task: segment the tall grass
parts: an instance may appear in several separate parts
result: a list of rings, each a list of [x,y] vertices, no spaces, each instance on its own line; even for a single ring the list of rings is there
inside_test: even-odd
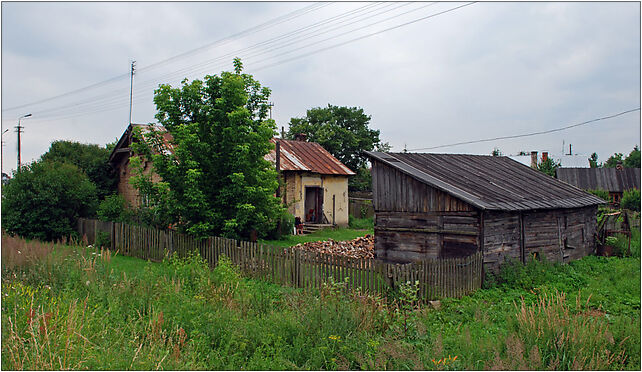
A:
[[[590,257],[567,266],[536,263],[499,279],[495,285],[462,299],[443,299],[440,309],[428,308],[414,301],[412,284],[407,286],[393,302],[363,293],[347,293],[342,284],[331,281],[318,291],[305,292],[243,277],[235,266],[225,259],[212,271],[197,253],[184,258],[169,257],[160,265],[124,257],[109,251],[46,244],[33,250],[42,253],[23,263],[2,268],[2,364],[4,369],[215,369],[365,369],[372,370],[395,369],[640,369],[639,259]],[[13,245],[24,249],[19,240]]]

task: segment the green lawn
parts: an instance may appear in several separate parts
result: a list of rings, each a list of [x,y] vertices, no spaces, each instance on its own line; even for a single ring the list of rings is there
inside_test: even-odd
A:
[[[325,241],[331,239],[338,241],[350,240],[370,234],[374,233],[374,228],[365,229],[337,228],[335,229],[324,229],[308,235],[290,235],[280,240],[260,240],[260,242],[265,244],[286,247],[293,246],[300,243],[304,243],[314,241]]]

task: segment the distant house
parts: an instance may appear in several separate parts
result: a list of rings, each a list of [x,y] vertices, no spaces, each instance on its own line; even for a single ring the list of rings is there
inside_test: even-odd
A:
[[[641,178],[640,168],[558,168],[556,175],[557,179],[584,190],[595,190],[599,189],[608,191],[611,198],[611,203],[619,204],[625,190],[634,189],[640,189]]]
[[[285,186],[282,188],[281,195],[284,204],[288,206],[288,211],[296,217],[300,217],[303,222],[317,224],[330,224],[344,226],[348,225],[348,209],[349,205],[348,192],[348,177],[355,173],[333,156],[318,143],[308,142],[301,136],[294,140],[272,139],[273,143],[280,142],[280,168]],[[276,164],[276,148],[265,158]]]
[[[430,258],[464,257],[479,251],[483,252],[485,269],[495,270],[507,259],[515,259],[524,262],[533,257],[545,257],[551,261],[566,262],[595,252],[596,208],[603,200],[506,157],[454,154],[433,154],[368,152],[372,165],[373,204],[375,211],[375,257],[385,261],[403,263]]]
[[[589,160],[589,156],[581,154],[556,154],[545,151],[542,152],[541,158],[538,159],[538,151],[532,151],[530,155],[510,155],[508,157],[524,165],[532,167],[536,167],[538,163],[544,161],[549,158],[559,163],[561,167],[588,168],[590,165]]]
[[[317,143],[307,142],[302,137],[297,140],[272,139],[273,143],[280,142],[280,167],[283,183],[280,194],[284,204],[288,206],[288,211],[296,217],[300,217],[302,221],[315,224],[334,224],[344,226],[348,224],[348,177],[355,174]],[[118,191],[127,201],[132,206],[140,205],[141,201],[137,191],[129,182],[132,172],[129,166],[129,160],[132,155],[131,144],[134,140],[133,133],[134,128],[140,127],[143,132],[148,128],[149,124],[131,124],[124,132],[110,155],[109,164],[119,173]],[[168,151],[174,151],[171,145],[172,135],[166,132],[163,137],[166,142]],[[276,164],[276,149],[264,157]],[[142,163],[146,173],[151,171],[150,161],[146,160]],[[152,181],[159,181],[161,177],[152,173]],[[156,126],[157,130],[163,131],[164,127]]]

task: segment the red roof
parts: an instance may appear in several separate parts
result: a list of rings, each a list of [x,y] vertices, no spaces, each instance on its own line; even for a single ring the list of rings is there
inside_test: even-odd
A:
[[[305,171],[322,174],[333,175],[343,175],[348,176],[356,174],[317,143],[293,140],[275,139],[270,140],[274,143],[278,140],[280,144],[280,171]],[[272,150],[265,158],[273,163],[276,163],[276,151]]]

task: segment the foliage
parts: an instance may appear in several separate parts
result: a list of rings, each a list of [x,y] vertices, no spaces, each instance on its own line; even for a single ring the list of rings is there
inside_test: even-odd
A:
[[[127,202],[121,194],[114,194],[112,195],[108,195],[99,205],[96,213],[98,218],[103,221],[124,222],[130,222],[131,218],[130,213],[127,208]]]
[[[589,257],[562,266],[535,261],[523,276],[545,271],[527,289],[503,282],[460,299],[442,299],[440,309],[430,309],[416,303],[414,286],[406,285],[396,303],[362,293],[346,293],[343,282],[330,281],[317,292],[302,291],[242,277],[238,268],[223,258],[211,272],[198,253],[182,258],[174,256],[155,264],[102,251],[56,246],[46,258],[10,268],[2,267],[2,365],[6,369],[204,370],[400,370],[415,369],[426,370],[565,369],[640,370],[640,259]],[[524,279],[514,277],[514,283],[525,283]]]
[[[3,228],[12,233],[25,237],[46,240],[54,240],[74,233],[77,217],[89,217],[94,214],[97,202],[96,197],[96,187],[78,167],[72,164],[47,161],[38,162],[22,167],[15,173],[12,181],[2,188],[2,216]]]
[[[372,230],[374,227],[374,219],[373,217],[365,218],[356,218],[351,215],[349,217],[349,227],[352,229],[358,229],[356,230],[363,229],[368,229]]]
[[[624,159],[623,166],[629,168],[640,168],[640,159],[641,155],[639,147],[636,145],[629,155]]]
[[[607,190],[599,189],[591,189],[586,191],[608,202],[609,201],[611,201],[611,198],[609,193]]]
[[[206,76],[204,80],[184,81],[179,89],[163,84],[156,90],[154,100],[158,111],[156,118],[173,138],[171,142],[173,152],[168,151],[161,132],[152,128],[144,135],[136,135],[141,144],[134,149],[145,158],[153,160],[153,169],[163,181],[159,186],[148,185],[141,172],[137,177],[137,185],[143,196],[149,198],[151,209],[158,212],[156,216],[162,222],[166,217],[178,225],[178,229],[197,236],[222,235],[229,237],[249,237],[254,229],[262,238],[275,228],[282,215],[282,207],[274,194],[278,184],[276,173],[272,166],[264,157],[274,147],[270,141],[275,131],[274,121],[267,118],[270,89],[263,87],[251,75],[241,74],[242,65],[240,60],[234,59],[235,72],[223,72],[218,76]]]
[[[622,197],[620,204],[621,208],[640,212],[640,205],[641,201],[640,196],[640,190],[636,189],[631,189],[629,190],[625,190]]]
[[[616,167],[618,163],[623,163],[623,154],[621,153],[615,153],[614,155],[610,156],[607,160],[607,161],[602,164],[602,167],[607,168],[614,168]]]
[[[593,153],[592,153],[589,159],[588,159],[590,167],[591,168],[597,168],[599,167],[598,160],[598,156],[596,152],[595,152]]]
[[[365,114],[363,108],[340,106],[329,105],[324,108],[318,107],[307,110],[305,118],[291,118],[287,137],[292,139],[299,133],[306,134],[309,141],[318,143],[340,161],[357,174],[349,180],[350,190],[366,190],[371,188],[371,176],[368,170],[368,157],[362,152],[367,151],[388,151],[391,147],[386,143],[381,142],[379,137],[380,131],[369,128],[370,116]]]
[[[164,229],[173,223],[178,218],[172,215],[172,208],[173,206],[168,183],[163,181],[154,182],[152,175],[155,170],[153,165],[146,169],[146,165],[140,157],[136,156],[130,158],[130,166],[132,173],[129,182],[134,188],[138,190],[140,197],[140,203],[131,213],[131,220],[141,225]],[[134,134],[140,138],[140,132],[137,127]],[[143,146],[133,145],[133,147],[140,148]]]
[[[495,147],[491,153],[492,156],[503,156],[503,154],[499,148]]]
[[[90,181],[96,185],[98,199],[101,200],[107,196],[115,192],[118,180],[117,175],[109,165],[108,161],[111,151],[106,147],[102,147],[92,144],[86,144],[70,141],[59,140],[52,143],[48,151],[41,156],[40,161],[50,161],[73,164],[86,174]]]
[[[537,167],[538,170],[552,177],[556,177],[556,169],[560,167],[561,164],[558,162],[549,157],[544,161],[540,162]]]

